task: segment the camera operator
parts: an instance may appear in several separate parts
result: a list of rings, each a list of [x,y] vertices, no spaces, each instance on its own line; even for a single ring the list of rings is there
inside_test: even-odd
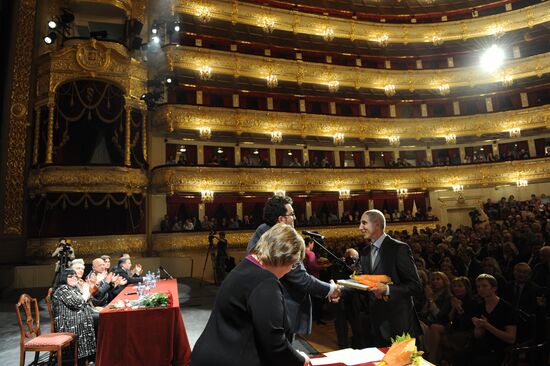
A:
[[[61,238],[56,249],[52,254],[52,257],[57,258],[55,269],[55,273],[52,284],[52,288],[57,288],[60,278],[61,272],[69,268],[70,262],[75,259],[74,249],[70,246],[71,241]]]
[[[214,244],[213,240],[217,238],[216,252],[214,264],[215,264],[215,271],[216,279],[217,283],[221,283],[225,277],[226,273],[226,263],[229,258],[227,252],[228,241],[225,237],[225,232],[219,232],[219,236],[215,236],[216,232],[212,230],[208,237],[210,247],[213,249]]]

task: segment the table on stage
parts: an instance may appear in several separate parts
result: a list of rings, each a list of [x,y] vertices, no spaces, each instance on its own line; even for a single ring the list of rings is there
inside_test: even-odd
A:
[[[157,366],[180,365],[189,365],[191,354],[191,350],[179,307],[177,280],[162,280],[158,282],[156,288],[152,289],[152,293],[160,292],[171,293],[173,304],[166,308],[136,309],[111,309],[108,305],[100,312],[97,345],[96,365],[101,366],[134,365],[153,365]],[[135,286],[129,285],[110,303],[115,304],[120,301],[137,299]]]

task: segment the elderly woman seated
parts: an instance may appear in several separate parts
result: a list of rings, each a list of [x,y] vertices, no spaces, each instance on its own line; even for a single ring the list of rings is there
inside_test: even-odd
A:
[[[93,359],[95,354],[96,344],[92,314],[92,309],[88,302],[90,296],[90,286],[88,282],[84,282],[81,286],[81,290],[77,288],[78,280],[76,272],[70,269],[63,272],[61,279],[61,285],[57,288],[52,296],[52,301],[54,317],[54,324],[56,332],[70,332],[78,335],[78,353],[79,364],[84,364],[86,360]]]
[[[304,241],[290,225],[277,224],[261,236],[255,249],[228,274],[218,292],[212,313],[205,329],[195,345],[191,360],[191,366],[210,365],[238,366],[273,365],[300,366],[309,364],[308,356],[293,349],[289,340],[290,334],[280,278],[303,260],[305,251]]]

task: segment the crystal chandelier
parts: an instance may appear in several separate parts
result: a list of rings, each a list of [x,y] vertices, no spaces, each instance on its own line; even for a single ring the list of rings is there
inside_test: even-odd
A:
[[[387,34],[383,34],[377,38],[377,42],[379,43],[380,47],[386,47],[388,43],[389,37]]]
[[[350,190],[348,189],[340,189],[339,192],[339,199],[342,200],[347,200],[351,198]]]
[[[393,84],[388,84],[384,86],[384,91],[385,95],[390,97],[395,95],[396,93],[395,85]]]
[[[517,183],[517,187],[524,187],[528,186],[528,182],[527,180],[519,179],[518,181],[517,179],[516,185]]]
[[[450,88],[449,84],[443,84],[438,87],[438,89],[440,94],[444,96],[448,95],[450,92]]]
[[[521,130],[518,128],[512,128],[511,130],[510,128],[509,134],[511,138],[517,138],[521,136]]]
[[[390,136],[388,139],[391,146],[395,147],[399,147],[400,145],[400,137],[398,136]]]
[[[445,138],[446,144],[456,144],[456,135],[454,134],[448,134],[450,135],[446,135]]]
[[[272,132],[271,133],[271,142],[274,143],[281,143],[283,138],[282,137],[282,132],[278,131],[274,131]]]
[[[274,195],[277,196],[285,197],[286,195],[286,191],[281,189],[278,189],[274,191]]]
[[[204,202],[213,202],[214,198],[214,192],[209,190],[203,190],[205,191],[201,191],[201,201]]]
[[[270,88],[273,88],[277,86],[278,84],[278,76],[270,72],[267,76],[266,79],[267,86]]]
[[[336,133],[333,137],[333,141],[335,145],[343,145],[344,141],[344,134],[342,133]]]
[[[504,77],[502,83],[504,87],[508,87],[512,85],[514,81],[512,76],[511,75],[507,75],[505,76]]]
[[[400,198],[405,198],[408,194],[408,189],[406,188],[400,188],[396,190],[399,197]]]
[[[201,139],[208,140],[211,138],[212,132],[211,134],[211,129],[208,127],[201,127],[199,130],[199,135]]]
[[[334,38],[334,28],[327,26],[325,26],[322,31],[321,33],[324,40],[328,42],[332,41]]]
[[[332,93],[334,93],[338,91],[339,87],[339,81],[337,80],[332,80],[327,83],[329,91]]]
[[[438,35],[433,35],[431,39],[432,43],[434,46],[438,46],[442,44],[443,44],[443,42],[442,38]]]
[[[204,65],[199,68],[199,75],[201,79],[206,80],[211,78],[212,69],[210,66]]]
[[[267,16],[264,16],[260,18],[259,22],[259,26],[267,33],[272,33],[275,27],[275,19],[272,18]]]
[[[202,5],[200,5],[196,7],[195,15],[198,17],[201,22],[206,23],[210,21],[212,17],[212,11],[210,7]]]
[[[453,192],[458,193],[463,192],[464,190],[464,186],[462,185],[454,185],[452,186]]]

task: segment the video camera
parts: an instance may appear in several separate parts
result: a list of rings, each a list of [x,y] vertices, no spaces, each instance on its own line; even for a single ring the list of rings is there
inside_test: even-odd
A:
[[[211,230],[209,233],[208,237],[208,241],[211,243],[212,243],[214,238],[216,238],[215,235],[217,234],[216,230]]]

